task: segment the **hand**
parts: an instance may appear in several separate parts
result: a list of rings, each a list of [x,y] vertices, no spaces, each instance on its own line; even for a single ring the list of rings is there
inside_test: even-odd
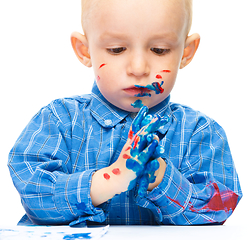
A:
[[[128,135],[128,139],[117,161],[109,167],[115,167],[115,169],[119,169],[119,172],[128,173],[122,176],[126,179],[122,182],[127,184],[127,178],[129,184],[125,190],[130,190],[136,185],[137,181],[142,174],[145,174],[145,170],[146,168],[146,176],[150,176],[149,182],[154,182],[155,178],[153,173],[159,168],[159,164],[156,160],[152,160],[159,157],[163,152],[162,148],[158,146],[159,138],[154,134],[160,127],[166,124],[168,120],[157,115],[153,117],[150,115],[146,115],[148,110],[147,107],[143,107],[140,111],[137,116],[134,120],[132,124]],[[147,166],[147,168],[144,167]]]

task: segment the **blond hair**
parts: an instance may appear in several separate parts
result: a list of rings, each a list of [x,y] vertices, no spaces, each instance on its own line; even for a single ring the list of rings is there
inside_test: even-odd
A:
[[[97,3],[99,1],[95,0],[81,0],[81,19],[83,31],[85,31],[85,27],[88,20],[88,17],[93,8]],[[187,28],[186,30],[187,34],[188,34],[191,28],[192,23],[193,7],[193,0],[183,0],[185,4],[185,8],[187,19]],[[177,0],[171,0],[174,2]]]

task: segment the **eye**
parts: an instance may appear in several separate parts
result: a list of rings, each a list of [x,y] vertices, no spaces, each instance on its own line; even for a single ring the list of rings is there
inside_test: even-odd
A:
[[[108,52],[111,54],[116,55],[120,54],[126,50],[126,48],[124,47],[120,47],[116,48],[108,48],[107,51]]]
[[[170,52],[170,49],[156,48],[151,48],[150,50],[154,53],[158,55],[164,55]]]

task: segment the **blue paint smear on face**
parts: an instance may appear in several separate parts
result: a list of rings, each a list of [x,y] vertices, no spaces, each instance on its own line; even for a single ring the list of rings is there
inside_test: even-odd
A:
[[[153,83],[146,86],[134,85],[136,87],[140,89],[141,89],[141,93],[134,95],[137,97],[143,97],[147,96],[152,97],[150,96],[152,95],[145,90],[150,90],[155,91],[156,94],[160,94],[163,93],[164,89],[163,90],[161,86],[162,86],[164,82],[163,80],[160,84],[157,82],[153,82]]]
[[[130,105],[133,106],[135,108],[142,108],[143,106],[143,104],[141,100],[137,100],[132,104]]]
[[[73,234],[64,236],[63,239],[67,240],[71,240],[84,239],[89,239],[93,238],[89,235],[92,233],[80,233],[78,234]]]

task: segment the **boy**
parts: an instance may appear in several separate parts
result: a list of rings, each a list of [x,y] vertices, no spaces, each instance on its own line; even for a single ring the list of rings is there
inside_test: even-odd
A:
[[[191,0],[125,0],[82,0],[82,23],[85,35],[73,33],[71,38],[73,48],[79,60],[87,67],[93,67],[96,78],[91,95],[55,100],[36,115],[25,129],[10,152],[8,164],[14,184],[21,195],[22,203],[27,213],[20,222],[27,224],[102,224],[174,224],[178,225],[221,224],[231,215],[242,196],[238,178],[223,129],[213,120],[202,114],[182,105],[170,103],[170,93],[174,85],[179,67],[183,68],[190,63],[198,47],[200,38],[198,34],[188,35],[191,23]]]

